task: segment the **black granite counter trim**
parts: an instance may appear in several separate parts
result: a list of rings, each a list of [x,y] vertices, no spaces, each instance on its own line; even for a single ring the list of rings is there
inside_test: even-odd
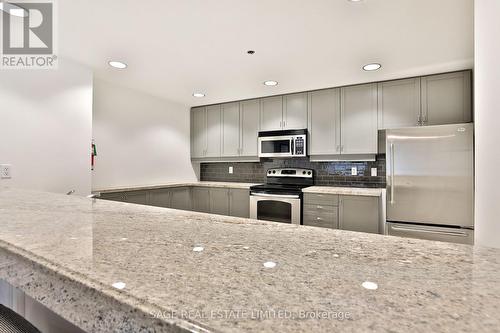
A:
[[[321,186],[363,187],[386,188],[386,164],[385,155],[378,155],[376,161],[364,162],[310,162],[308,158],[292,159],[276,159],[262,160],[261,162],[219,163],[201,163],[200,170],[200,181],[244,182],[255,183],[265,182],[266,171],[271,168],[288,167],[309,168],[315,170],[315,184]],[[351,167],[356,166],[358,170],[358,176],[351,176]],[[377,176],[372,178],[371,174],[371,168],[377,168]],[[229,174],[228,170],[229,166],[233,167],[233,174]]]

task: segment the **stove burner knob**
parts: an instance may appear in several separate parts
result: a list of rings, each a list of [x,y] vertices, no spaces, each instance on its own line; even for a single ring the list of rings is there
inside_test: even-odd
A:
[[[311,175],[311,171],[307,171],[309,172],[306,174]]]
[[[304,176],[306,173],[306,171],[303,171]]]
[[[271,174],[273,172],[270,170],[269,169],[268,174]]]
[[[271,172],[274,174],[277,172],[274,170]]]

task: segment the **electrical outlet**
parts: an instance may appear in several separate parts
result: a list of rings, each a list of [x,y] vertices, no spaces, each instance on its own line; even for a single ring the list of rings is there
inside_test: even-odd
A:
[[[357,167],[352,167],[351,170],[351,175],[356,176],[358,175]]]
[[[4,164],[0,165],[0,178],[3,179],[10,179],[11,177],[11,165],[7,164]]]
[[[377,168],[371,168],[371,175],[372,177],[376,177],[377,175]]]
[[[228,172],[230,173],[228,174],[233,174],[233,166],[229,166]]]

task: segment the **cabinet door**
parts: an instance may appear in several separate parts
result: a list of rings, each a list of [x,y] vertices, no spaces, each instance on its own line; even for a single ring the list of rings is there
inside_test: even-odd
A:
[[[114,192],[112,193],[101,193],[99,197],[99,199],[114,201],[125,202],[125,192]]]
[[[240,156],[258,156],[258,137],[260,117],[260,104],[259,100],[250,100],[248,101],[244,101],[240,103],[241,138],[240,143]]]
[[[207,116],[207,122],[206,120],[207,128],[207,141],[205,157],[221,157],[221,105],[215,105],[213,106],[209,106],[206,108]]]
[[[312,155],[321,155],[340,154],[340,93],[339,89],[328,89],[326,90],[315,91],[309,93],[309,154]]]
[[[340,196],[339,224],[339,228],[345,230],[372,233],[379,233],[379,197],[351,196]]]
[[[171,189],[170,206],[172,208],[182,210],[190,210],[192,209],[191,204],[191,189],[188,187],[180,187],[182,188],[177,188]]]
[[[150,193],[149,204],[153,206],[168,208],[172,207],[171,206],[171,189],[157,189],[155,190],[151,190]]]
[[[298,94],[285,95],[283,98],[284,107],[283,108],[283,129],[302,129],[307,128],[307,93],[296,93]]]
[[[240,118],[239,103],[230,103],[221,105],[222,123],[222,156],[231,157],[238,156],[240,151]]]
[[[195,187],[192,189],[193,209],[194,211],[201,212],[209,213],[210,211],[210,197],[209,188]]]
[[[375,84],[367,84],[341,88],[341,154],[377,154],[377,85]]]
[[[149,204],[149,192],[147,191],[131,191],[125,193],[125,202],[139,204],[145,205]]]
[[[210,213],[214,214],[225,215],[229,215],[229,190],[224,188],[210,188]]]
[[[249,202],[250,198],[249,194],[249,190],[243,189],[229,189],[229,215],[231,216],[249,218]]]
[[[282,96],[275,96],[261,99],[261,131],[280,130],[282,129],[283,117],[283,109]]]
[[[422,78],[422,113],[424,125],[437,125],[470,122],[472,118],[471,91],[471,84],[470,71],[461,72],[438,75],[428,76]]]
[[[192,122],[191,131],[191,158],[201,158],[205,155],[207,134],[206,129],[206,111],[205,107],[200,107],[198,108],[193,108],[191,112],[191,124]]]
[[[378,105],[379,129],[386,129],[417,126],[420,125],[420,113],[421,109],[420,96],[420,78],[382,82],[378,84]]]

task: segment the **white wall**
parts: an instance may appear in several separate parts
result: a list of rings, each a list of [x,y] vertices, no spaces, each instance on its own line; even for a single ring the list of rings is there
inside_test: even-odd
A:
[[[174,181],[195,181],[196,179],[190,159],[190,138],[189,107],[174,103],[133,90],[103,81],[95,80],[94,85],[94,108],[93,135],[97,148],[96,166],[93,173],[92,186],[94,190],[132,185],[140,185],[159,184]]]
[[[476,244],[500,248],[500,181],[496,174],[496,169],[500,163],[500,71],[498,64],[500,57],[500,0],[475,0],[475,130],[476,178],[475,209],[475,226]]]
[[[79,194],[86,195],[90,193],[91,185],[91,177],[89,160],[92,122],[92,72],[76,64],[60,59],[58,70],[1,70],[0,75],[0,164],[12,164],[12,179],[0,179],[0,188],[23,188],[65,193],[73,189]]]

